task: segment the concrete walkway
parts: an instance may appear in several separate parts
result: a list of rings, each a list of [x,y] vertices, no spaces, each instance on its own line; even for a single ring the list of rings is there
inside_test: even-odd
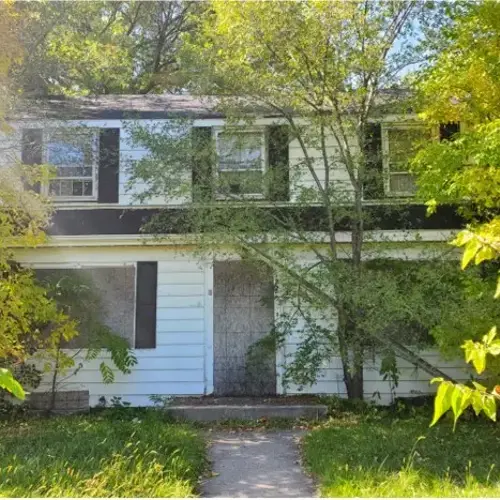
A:
[[[314,488],[312,480],[304,474],[299,462],[298,442],[302,434],[302,431],[252,431],[250,432],[220,432],[209,435],[211,446],[210,455],[214,476],[206,480],[202,486],[202,497],[309,497],[314,496]]]

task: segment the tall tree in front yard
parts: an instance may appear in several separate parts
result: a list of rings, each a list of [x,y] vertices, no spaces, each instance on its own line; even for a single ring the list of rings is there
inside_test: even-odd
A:
[[[363,369],[366,357],[376,353],[384,355],[386,368],[393,369],[396,355],[434,375],[446,376],[406,346],[422,343],[421,331],[436,325],[438,297],[444,297],[450,281],[422,268],[395,272],[364,262],[365,257],[384,258],[391,243],[366,246],[375,236],[385,217],[402,216],[400,208],[374,209],[364,202],[384,196],[384,179],[381,171],[380,128],[374,125],[384,110],[398,111],[399,92],[383,90],[397,83],[399,72],[417,59],[410,40],[425,32],[427,15],[438,15],[423,2],[213,2],[197,23],[197,31],[184,39],[182,67],[190,91],[199,96],[216,96],[216,108],[228,118],[225,129],[217,133],[215,145],[209,129],[191,128],[192,123],[179,122],[173,132],[171,124],[161,129],[134,125],[132,132],[135,142],[150,149],[151,156],[134,164],[131,183],[147,181],[141,199],[160,195],[182,200],[192,190],[194,202],[186,222],[191,232],[198,234],[200,250],[224,252],[223,248],[268,265],[277,277],[277,302],[289,309],[276,322],[274,341],[283,342],[292,329],[302,333],[295,362],[289,365],[292,378],[307,384],[314,380],[324,361],[339,353],[343,367],[343,378],[350,398],[363,398]],[[257,135],[238,133],[237,126],[243,123],[251,129],[258,113],[268,118],[268,151],[261,149],[262,139]],[[169,233],[173,219],[160,215],[149,226],[158,233]],[[297,156],[287,170],[289,143],[295,144]],[[270,167],[262,173],[258,167],[266,155]],[[253,161],[257,168],[248,167]]]

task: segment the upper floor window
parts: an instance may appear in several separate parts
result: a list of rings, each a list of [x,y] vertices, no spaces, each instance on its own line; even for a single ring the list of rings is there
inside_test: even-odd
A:
[[[409,171],[409,162],[416,153],[419,146],[426,141],[435,139],[435,134],[433,130],[419,124],[384,124],[382,130],[383,161],[384,173],[384,186],[386,195],[391,196],[413,196],[416,190],[416,186],[414,176]]]
[[[74,129],[63,128],[44,131],[44,162],[55,167],[55,175],[45,187],[46,194],[58,200],[87,200],[96,199],[97,195],[98,142],[98,135],[93,129]]]
[[[216,144],[218,161],[217,170],[218,197],[226,197],[237,196],[257,198],[264,197],[264,176],[266,164],[265,135],[263,130],[227,131],[216,131]]]

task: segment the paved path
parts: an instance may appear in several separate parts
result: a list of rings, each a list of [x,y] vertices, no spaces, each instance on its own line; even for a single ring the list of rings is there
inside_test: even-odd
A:
[[[314,488],[312,480],[302,471],[299,461],[298,441],[302,435],[302,431],[257,431],[253,432],[223,432],[211,434],[209,438],[212,443],[210,453],[214,476],[206,480],[202,486],[203,497],[310,497],[314,495]]]

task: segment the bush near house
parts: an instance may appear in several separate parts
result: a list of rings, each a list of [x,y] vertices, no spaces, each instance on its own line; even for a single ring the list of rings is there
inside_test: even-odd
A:
[[[451,418],[434,428],[429,428],[430,414],[414,415],[406,419],[388,415],[378,410],[359,415],[336,414],[329,422],[308,434],[304,440],[304,457],[306,466],[319,482],[322,497],[500,497],[500,457],[498,453],[500,442],[500,428],[491,423],[480,420],[461,422],[454,433]]]
[[[119,412],[110,410],[97,415],[65,417],[0,423],[0,497],[194,497],[198,479],[205,466],[205,445],[200,435],[189,426],[168,423],[159,411]]]

